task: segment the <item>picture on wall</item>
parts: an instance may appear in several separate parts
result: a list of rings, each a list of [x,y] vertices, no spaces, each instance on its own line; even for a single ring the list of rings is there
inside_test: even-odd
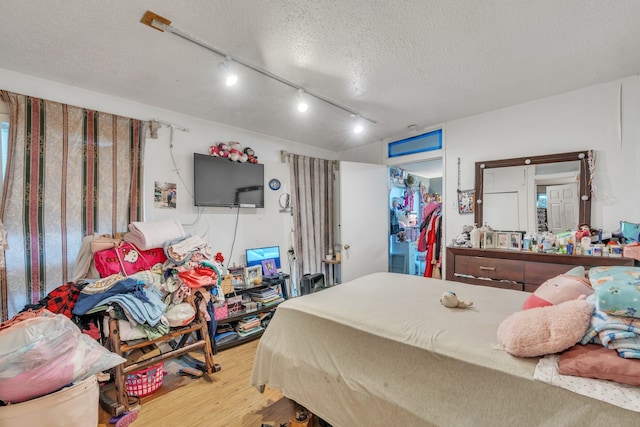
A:
[[[154,190],[154,208],[171,208],[176,209],[177,203],[177,198],[176,200],[177,192],[176,193],[177,188],[176,183],[169,183],[165,182],[155,181]]]
[[[475,197],[475,190],[458,190],[458,206],[459,214],[470,214],[474,213]]]

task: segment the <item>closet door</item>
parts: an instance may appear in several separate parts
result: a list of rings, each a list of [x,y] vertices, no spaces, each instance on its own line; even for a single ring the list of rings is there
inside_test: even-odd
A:
[[[389,225],[388,192],[388,171],[385,165],[368,164],[342,161],[339,168],[340,186],[340,241],[343,245],[341,264],[341,280],[345,282],[370,273],[388,271],[388,233]]]

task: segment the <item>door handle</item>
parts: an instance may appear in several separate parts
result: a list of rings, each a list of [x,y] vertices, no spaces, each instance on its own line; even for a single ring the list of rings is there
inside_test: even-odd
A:
[[[346,250],[348,250],[350,247],[350,245],[348,244],[346,244],[342,247]]]

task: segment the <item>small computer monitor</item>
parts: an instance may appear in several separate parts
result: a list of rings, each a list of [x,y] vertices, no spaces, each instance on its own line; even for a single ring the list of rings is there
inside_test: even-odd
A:
[[[247,266],[261,265],[263,260],[267,260],[272,259],[275,261],[276,268],[281,268],[280,253],[279,246],[272,246],[268,247],[254,248],[246,249],[246,260]]]

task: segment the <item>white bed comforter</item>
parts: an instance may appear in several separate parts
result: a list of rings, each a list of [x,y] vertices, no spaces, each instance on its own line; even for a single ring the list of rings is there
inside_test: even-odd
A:
[[[250,383],[257,387],[265,385],[281,389],[285,395],[303,405],[336,427],[369,426],[412,426],[435,425],[449,426],[608,425],[636,420],[637,414],[532,379],[538,358],[528,359],[514,357],[499,349],[496,334],[498,326],[507,316],[520,309],[528,293],[390,273],[375,273],[324,291],[287,301],[281,304],[259,344]],[[453,290],[461,299],[475,302],[471,309],[449,309],[438,303],[441,293]]]

